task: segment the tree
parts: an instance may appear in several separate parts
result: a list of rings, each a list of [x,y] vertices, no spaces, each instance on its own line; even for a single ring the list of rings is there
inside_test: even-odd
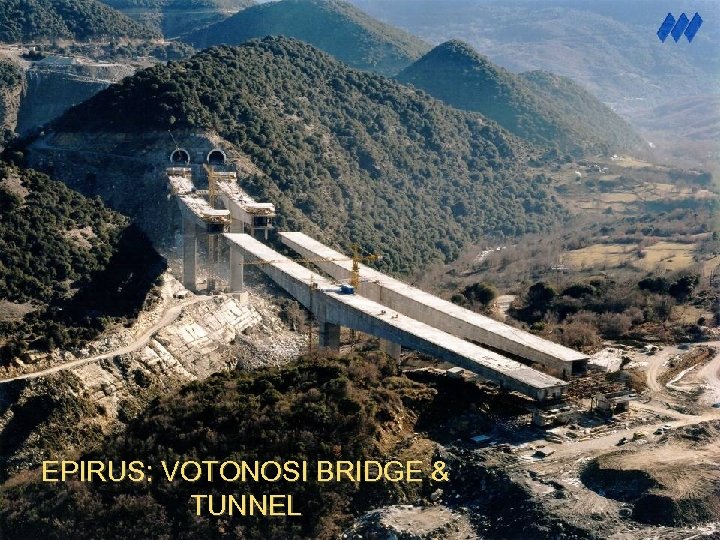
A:
[[[497,291],[492,285],[482,282],[468,286],[463,290],[462,295],[471,305],[478,304],[484,308],[486,308],[494,301],[497,296]]]
[[[688,299],[692,294],[692,293],[699,283],[700,279],[700,276],[696,274],[687,274],[682,276],[671,284],[668,286],[668,293],[679,302],[682,302]]]
[[[642,290],[650,292],[659,294],[663,294],[667,293],[670,285],[669,281],[663,277],[648,276],[638,282],[638,287]]]

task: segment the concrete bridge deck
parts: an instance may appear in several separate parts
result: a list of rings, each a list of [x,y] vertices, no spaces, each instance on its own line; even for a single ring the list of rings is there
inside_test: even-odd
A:
[[[536,370],[393,310],[370,299],[354,294],[341,294],[337,284],[282,255],[246,234],[225,233],[224,238],[228,241],[231,251],[231,281],[233,288],[241,287],[244,263],[263,263],[256,266],[312,312],[320,324],[321,346],[339,347],[339,332],[342,325],[432,356],[468,370],[509,390],[517,391],[539,401],[561,397],[567,386],[566,382]]]
[[[494,350],[543,365],[550,373],[564,378],[585,372],[588,359],[584,354],[458,306],[366,266],[360,265],[360,287],[359,294],[413,318],[461,338],[477,342]],[[352,261],[345,255],[300,232],[280,232],[281,241],[305,258],[320,259],[332,259],[315,264],[334,279],[345,282],[351,278]]]

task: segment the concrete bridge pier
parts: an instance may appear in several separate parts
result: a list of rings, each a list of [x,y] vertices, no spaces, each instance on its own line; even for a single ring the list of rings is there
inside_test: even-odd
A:
[[[183,286],[189,290],[195,292],[197,288],[197,235],[196,226],[194,222],[184,218],[183,223]]]
[[[329,323],[320,318],[318,319],[319,333],[319,348],[329,352],[339,353],[340,349],[340,338],[341,326],[336,324]]]
[[[389,356],[399,361],[401,357],[401,345],[388,340],[381,337],[379,341],[379,346],[380,350]]]
[[[207,234],[208,263],[207,291],[214,291],[217,287],[217,280],[219,260],[219,251],[218,247],[219,245],[218,236],[215,234]]]
[[[230,247],[230,292],[244,292],[244,257],[241,251],[238,249]]]

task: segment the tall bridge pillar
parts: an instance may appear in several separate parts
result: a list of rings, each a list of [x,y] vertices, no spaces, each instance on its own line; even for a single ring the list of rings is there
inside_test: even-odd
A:
[[[244,289],[244,257],[241,251],[231,246],[230,251],[230,288],[231,292],[242,292]]]
[[[208,234],[207,237],[208,261],[208,267],[207,290],[212,291],[216,290],[219,258],[219,240],[217,234]]]
[[[380,337],[380,350],[389,356],[397,360],[399,360],[401,356],[401,345]]]
[[[197,236],[195,223],[187,219],[183,219],[183,285],[187,290],[196,291],[197,283]]]
[[[319,348],[329,350],[333,352],[339,353],[340,349],[340,336],[341,326],[336,324],[329,323],[321,319],[318,320],[319,326]]]

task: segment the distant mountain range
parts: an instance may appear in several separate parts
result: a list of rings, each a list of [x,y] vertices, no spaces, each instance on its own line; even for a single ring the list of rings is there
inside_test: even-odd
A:
[[[285,38],[267,38],[235,47],[212,48],[183,61],[144,70],[106,90],[62,116],[49,140],[92,140],[120,133],[121,147],[108,153],[146,152],[154,138],[168,145],[167,129],[182,137],[187,133],[216,132],[249,173],[242,174],[241,184],[257,198],[275,202],[279,211],[278,227],[293,230],[303,229],[347,248],[353,242],[388,255],[382,261],[388,269],[401,272],[413,271],[433,260],[451,260],[468,242],[492,235],[512,235],[542,230],[565,214],[547,190],[548,180],[525,175],[525,163],[530,155],[539,154],[498,126],[473,113],[460,111],[385,77],[353,70],[309,45]],[[107,159],[103,156],[97,164],[97,192],[112,198],[122,191],[121,209],[147,224],[148,212],[157,213],[149,199],[166,199],[156,179],[163,169],[151,173],[152,184],[135,178],[124,187],[106,178]],[[127,165],[118,159],[117,170]],[[82,166],[84,175],[91,165]]]
[[[253,38],[261,38],[267,36],[282,36],[295,38],[306,42],[332,55],[352,67],[393,76],[428,50],[429,46],[422,41],[402,31],[373,19],[347,2],[336,0],[284,0],[250,7],[227,19],[204,29],[187,34],[181,38],[199,49],[220,44],[236,45]]]
[[[671,100],[717,93],[720,83],[720,26],[713,22],[720,20],[720,3],[713,0],[699,0],[690,5],[667,0],[544,0],[540,2],[525,0],[506,1],[502,0],[352,0],[353,4],[373,16],[404,29],[434,44],[461,38],[495,63],[515,72],[545,70],[571,78],[632,122],[645,116],[654,108]],[[655,33],[669,11],[678,17],[683,9],[691,18],[696,10],[706,20],[691,44],[683,36],[677,44],[671,39],[662,44]],[[674,123],[665,122],[664,127],[670,135],[684,126],[679,116]]]
[[[593,151],[628,150],[640,147],[642,141],[627,123],[586,91],[568,79],[543,72],[534,72],[518,76],[494,64],[462,41],[455,40],[441,44],[397,75],[399,80],[417,87],[455,107],[481,113],[517,135],[542,146],[555,146],[563,150],[578,153]]]
[[[78,41],[86,41],[92,39],[113,39],[122,37],[139,38],[155,38],[161,35],[157,31],[137,22],[96,0],[1,0],[0,5],[0,42],[19,42],[48,41],[58,39],[70,39]]]

